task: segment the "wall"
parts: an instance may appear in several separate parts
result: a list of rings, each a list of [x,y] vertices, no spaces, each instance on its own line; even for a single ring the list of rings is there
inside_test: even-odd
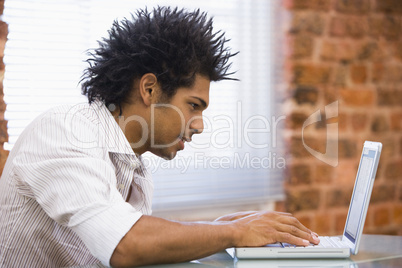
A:
[[[4,150],[3,147],[4,143],[8,140],[7,126],[7,122],[4,118],[4,114],[6,109],[6,105],[3,99],[4,95],[3,90],[3,83],[5,67],[3,61],[5,44],[7,39],[8,32],[8,28],[7,24],[0,19],[0,173],[1,175],[6,160],[8,155],[8,151]],[[0,15],[4,14],[3,13],[4,7],[4,0],[0,0]]]
[[[402,235],[402,34],[402,1],[398,0],[283,0],[283,11],[287,15],[285,74],[287,85],[283,110],[287,117],[285,135],[288,146],[286,179],[285,183],[286,201],[277,204],[277,209],[291,212],[305,224],[320,234],[340,234],[343,230],[361,151],[364,140],[381,141],[384,146],[366,222],[365,233],[394,234]],[[310,147],[325,154],[326,128],[328,123],[338,123],[338,165],[333,167],[313,157],[303,146],[303,141]],[[338,100],[338,117],[327,122],[322,121],[306,127],[302,138],[302,126],[306,119],[320,108],[321,114],[325,119],[324,107]]]

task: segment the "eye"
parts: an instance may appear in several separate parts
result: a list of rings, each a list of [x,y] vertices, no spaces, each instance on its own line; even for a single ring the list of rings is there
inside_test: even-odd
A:
[[[200,106],[198,104],[194,103],[189,103],[190,105],[193,109],[196,109]]]

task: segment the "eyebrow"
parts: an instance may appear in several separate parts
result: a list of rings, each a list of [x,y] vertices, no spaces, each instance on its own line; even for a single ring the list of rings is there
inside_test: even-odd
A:
[[[204,109],[206,109],[208,105],[207,104],[203,99],[195,96],[191,96],[191,97],[196,99],[200,101],[202,106],[203,106]]]

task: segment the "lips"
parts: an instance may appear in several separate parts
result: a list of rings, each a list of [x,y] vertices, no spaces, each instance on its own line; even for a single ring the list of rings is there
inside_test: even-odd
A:
[[[191,138],[183,136],[179,136],[179,139],[183,141],[184,142],[190,142],[193,140]]]
[[[191,142],[191,138],[180,136],[179,137],[179,142],[180,150],[183,150],[184,148],[184,143],[187,142]]]

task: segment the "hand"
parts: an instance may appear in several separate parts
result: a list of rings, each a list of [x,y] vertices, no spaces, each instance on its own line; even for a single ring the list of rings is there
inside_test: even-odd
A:
[[[303,225],[294,217],[290,213],[274,212],[254,212],[244,216],[245,217],[238,217],[233,223],[238,235],[234,245],[238,247],[245,246],[261,246],[278,242],[283,242],[301,246],[306,246],[311,243],[318,244],[319,240],[316,233],[314,233]]]
[[[246,211],[242,212],[238,212],[222,216],[214,220],[217,221],[231,221],[248,216],[252,214],[258,213],[258,211]]]

